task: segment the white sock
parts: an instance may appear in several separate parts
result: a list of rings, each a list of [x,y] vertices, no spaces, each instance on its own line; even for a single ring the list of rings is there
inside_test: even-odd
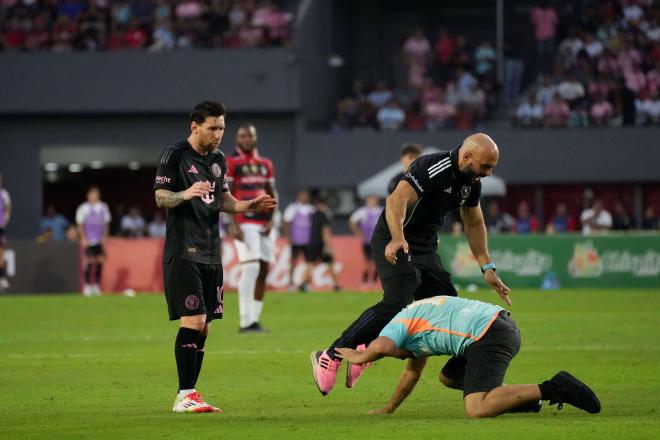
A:
[[[244,328],[253,324],[251,311],[257,277],[258,277],[260,266],[258,261],[251,261],[253,262],[241,263],[241,273],[239,279],[238,285],[239,307],[240,327]]]
[[[178,395],[180,399],[186,396],[191,393],[196,392],[196,389],[192,388],[194,389],[180,390]]]
[[[259,322],[263,307],[263,301],[259,300],[253,300],[252,303],[252,308],[251,310],[252,314],[251,314],[253,322]]]

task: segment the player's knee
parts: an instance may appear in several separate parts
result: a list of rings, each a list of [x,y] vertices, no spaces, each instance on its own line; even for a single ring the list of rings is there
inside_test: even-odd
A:
[[[206,315],[196,315],[194,316],[181,317],[181,326],[184,327],[189,328],[200,331],[203,331],[206,325]]]
[[[494,412],[488,406],[484,404],[483,400],[475,400],[471,401],[465,400],[465,413],[468,418],[476,419],[494,417],[498,414]]]

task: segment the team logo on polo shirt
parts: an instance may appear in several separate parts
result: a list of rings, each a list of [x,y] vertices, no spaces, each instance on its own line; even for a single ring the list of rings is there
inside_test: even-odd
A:
[[[213,163],[211,169],[213,174],[216,178],[220,177],[221,173],[221,168],[218,163]]]
[[[465,185],[461,187],[461,196],[464,200],[465,199],[470,195],[471,190],[471,186],[469,185]]]

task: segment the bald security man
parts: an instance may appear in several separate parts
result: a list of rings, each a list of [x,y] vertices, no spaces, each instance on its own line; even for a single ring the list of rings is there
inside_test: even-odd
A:
[[[437,254],[437,229],[443,222],[447,212],[459,208],[469,245],[482,270],[485,280],[507,305],[511,304],[508,294],[510,290],[495,273],[496,268],[488,253],[486,227],[479,202],[481,191],[481,178],[491,175],[499,159],[499,150],[494,141],[486,134],[478,133],[467,137],[459,147],[451,151],[421,156],[413,162],[394,191],[386,200],[386,206],[373,234],[371,244],[377,270],[384,292],[382,301],[363,312],[326,351],[313,351],[310,356],[314,380],[322,395],[327,395],[334,387],[341,360],[335,348],[343,347],[361,349],[377,337],[386,324],[403,308],[414,301],[435,296],[439,292],[451,296],[458,296],[450,276]],[[350,364],[347,368],[345,385],[350,389],[367,366]],[[449,375],[452,365],[460,366],[464,363],[458,358],[446,366]]]

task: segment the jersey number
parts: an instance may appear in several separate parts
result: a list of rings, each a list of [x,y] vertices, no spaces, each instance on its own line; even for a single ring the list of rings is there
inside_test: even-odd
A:
[[[207,204],[211,204],[215,199],[214,193],[215,191],[215,182],[211,182],[211,191],[207,193],[204,197],[201,198],[202,201]]]

